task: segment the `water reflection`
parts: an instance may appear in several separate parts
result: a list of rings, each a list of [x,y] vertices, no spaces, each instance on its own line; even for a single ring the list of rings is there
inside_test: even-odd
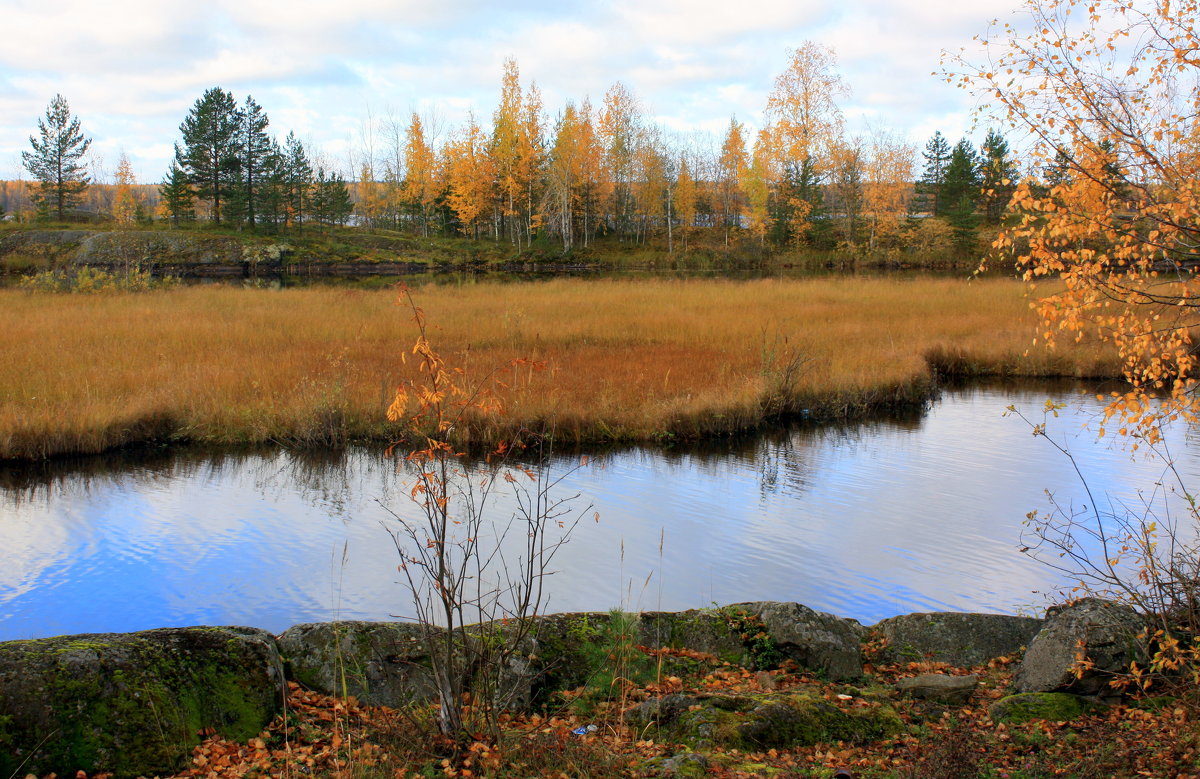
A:
[[[1119,500],[1136,501],[1137,490],[1161,478],[1162,465],[1096,441],[1082,426],[1100,408],[1090,391],[1056,385],[995,386],[949,391],[924,414],[842,428],[798,427],[691,449],[609,451],[579,467],[576,453],[556,458],[551,467],[565,475],[563,489],[594,505],[601,522],[584,521],[554,563],[552,609],[683,608],[755,599],[794,600],[870,623],[887,616],[917,610],[954,609],[1011,612],[1063,584],[1049,570],[1016,553],[1024,514],[1047,506],[1044,490],[1081,502],[1083,492],[1070,463],[1003,410],[1012,402],[1036,416],[1048,395],[1069,393],[1069,405],[1050,430],[1068,442],[1092,484]],[[409,614],[392,541],[384,529],[389,508],[406,512],[406,477],[377,448],[336,453],[291,452],[273,449],[220,454],[153,452],[0,470],[0,537],[8,562],[0,571],[0,639],[188,624],[250,624],[279,631],[296,622],[340,618],[386,619]],[[1172,439],[1184,479],[1197,484],[1200,460],[1189,445],[1194,432],[1180,429]],[[506,517],[513,505],[503,494],[493,510]]]

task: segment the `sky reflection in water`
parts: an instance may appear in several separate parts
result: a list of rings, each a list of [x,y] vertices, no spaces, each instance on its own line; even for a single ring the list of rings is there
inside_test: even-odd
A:
[[[563,491],[582,495],[575,506],[587,516],[555,561],[550,610],[677,609],[760,599],[791,600],[870,623],[895,614],[929,610],[1038,611],[1043,592],[1063,585],[1052,572],[1017,552],[1024,514],[1048,507],[1044,489],[1079,506],[1085,494],[1069,462],[1003,410],[1011,402],[1038,419],[1051,388],[1025,384],[1020,388],[993,386],[949,392],[923,416],[844,428],[798,428],[685,453],[632,449],[598,457],[566,476]],[[295,623],[342,618],[382,620],[410,614],[383,508],[405,509],[406,481],[378,449],[354,449],[342,456],[273,451],[253,454],[86,460],[57,466],[0,471],[0,545],[7,559],[0,573],[0,639],[197,624],[246,624],[280,631]],[[1100,405],[1077,389],[1050,432],[1068,441],[1093,489],[1127,501],[1162,477],[1162,464],[1112,447],[1080,429]],[[1200,460],[1180,429],[1171,438],[1185,481],[1200,484]],[[512,504],[500,500],[493,516],[507,516]],[[578,461],[573,456],[556,462],[559,471]]]

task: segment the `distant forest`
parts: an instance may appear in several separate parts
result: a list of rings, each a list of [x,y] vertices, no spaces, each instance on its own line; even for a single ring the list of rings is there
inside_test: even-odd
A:
[[[664,244],[672,250],[693,244],[856,250],[872,253],[966,251],[979,245],[979,228],[999,223],[1020,175],[1005,138],[992,129],[978,149],[966,138],[952,144],[938,132],[922,148],[883,129],[864,136],[847,134],[838,102],[847,95],[832,49],[808,42],[792,52],[788,68],[776,78],[756,132],[732,116],[721,139],[670,132],[650,122],[634,92],[617,82],[596,106],[588,99],[567,102],[552,119],[546,114],[537,85],[522,86],[516,61],[505,62],[498,103],[488,123],[473,114],[460,126],[445,130],[429,117],[367,119],[351,171],[312,163],[312,155],[295,136],[273,137],[266,111],[249,96],[240,101],[219,86],[206,91],[183,119],[172,162],[159,184],[137,183],[123,158],[114,181],[82,187],[71,205],[70,218],[187,226],[207,224],[278,234],[310,225],[353,225],[426,235],[459,235],[507,242],[520,249],[541,241],[570,251],[605,236],[630,244]],[[0,182],[0,207],[10,220],[33,221],[50,215],[36,181]]]

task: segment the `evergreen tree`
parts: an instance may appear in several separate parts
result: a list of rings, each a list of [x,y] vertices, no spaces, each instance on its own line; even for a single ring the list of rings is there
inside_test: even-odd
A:
[[[1057,148],[1053,162],[1043,167],[1043,175],[1047,185],[1051,188],[1062,185],[1069,185],[1074,179],[1072,171],[1072,158],[1065,149]]]
[[[293,133],[289,132],[283,148],[281,171],[284,187],[284,197],[287,220],[298,228],[302,229],[304,217],[310,208],[310,194],[314,181],[313,171],[303,146]]]
[[[962,251],[969,251],[974,248],[976,240],[975,229],[977,222],[976,213],[980,192],[979,156],[968,139],[962,139],[954,146],[946,170],[940,198],[944,205],[944,213],[954,230],[955,242]]]
[[[259,188],[257,216],[257,223],[268,227],[271,232],[275,232],[286,223],[287,201],[287,189],[286,164],[283,151],[276,140],[272,138],[269,144],[269,152],[266,157]]]
[[[206,91],[196,102],[180,127],[184,148],[176,147],[176,163],[185,171],[199,198],[210,201],[212,205],[212,219],[217,224],[221,223],[223,205],[238,192],[241,182],[240,168],[242,149],[242,118],[233,95],[217,87]]]
[[[248,95],[242,108],[236,112],[239,123],[237,134],[236,152],[238,159],[237,167],[240,178],[238,187],[231,193],[229,215],[247,223],[253,230],[261,220],[262,201],[266,196],[267,181],[273,162],[271,158],[273,140],[265,133],[270,121],[262,108]]]
[[[784,172],[771,200],[769,237],[775,243],[781,246],[801,244],[816,248],[831,248],[833,244],[832,232],[825,207],[821,178],[817,171],[817,160],[810,156],[799,162],[788,162],[784,167]]]
[[[998,224],[1016,188],[1018,173],[1016,162],[1010,158],[1008,143],[1000,133],[990,128],[981,147],[982,152],[979,172],[982,200],[986,221],[991,224]]]
[[[936,216],[944,215],[945,207],[942,196],[942,189],[945,181],[946,169],[951,159],[951,146],[938,130],[926,145],[922,155],[925,161],[925,168],[918,185],[918,193],[922,202],[923,210]]]
[[[323,168],[319,167],[312,197],[312,208],[315,218],[324,225],[344,225],[353,211],[353,204],[345,181],[339,173],[327,174]]]
[[[863,164],[862,154],[858,146],[842,146],[836,150],[829,193],[832,201],[830,209],[837,223],[838,240],[845,245],[856,246],[860,241],[863,224],[862,212],[864,205]]]
[[[72,117],[67,100],[57,93],[47,108],[45,120],[38,119],[38,137],[30,136],[33,152],[22,152],[23,165],[39,183],[34,199],[41,213],[55,212],[58,220],[63,220],[67,211],[79,203],[89,182],[89,176],[80,161],[89,148],[92,139],[83,137],[78,118]]]
[[[194,208],[195,192],[187,174],[176,161],[172,166],[166,178],[160,186],[159,191],[163,206],[173,223],[177,226],[183,222],[192,222],[195,218],[195,212]],[[176,147],[176,157],[179,157],[178,145]]]

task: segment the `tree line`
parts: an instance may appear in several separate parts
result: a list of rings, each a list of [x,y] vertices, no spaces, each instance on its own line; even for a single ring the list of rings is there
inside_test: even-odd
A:
[[[162,182],[155,215],[177,225],[199,221],[267,232],[349,223],[428,235],[459,235],[505,241],[521,249],[546,240],[571,251],[605,235],[632,245],[666,241],[667,248],[686,247],[701,232],[709,243],[884,251],[913,246],[932,249],[974,245],[977,225],[998,222],[1020,176],[1003,137],[992,129],[978,152],[966,138],[953,147],[937,132],[924,149],[924,171],[917,177],[917,150],[909,141],[881,131],[864,136],[847,135],[838,101],[847,94],[832,49],[807,42],[792,52],[787,69],[776,78],[756,134],[732,116],[718,145],[671,133],[647,120],[636,94],[619,82],[607,90],[600,103],[568,101],[551,121],[535,84],[523,88],[515,60],[505,61],[499,103],[486,124],[473,114],[445,136],[415,112],[406,120],[367,121],[354,181],[314,163],[293,132],[281,141],[270,135],[268,114],[250,95],[240,102],[219,86],[205,91],[182,121],[172,163]],[[55,96],[24,160],[37,182],[38,213],[65,218],[89,182],[78,161],[90,144],[61,96]]]

